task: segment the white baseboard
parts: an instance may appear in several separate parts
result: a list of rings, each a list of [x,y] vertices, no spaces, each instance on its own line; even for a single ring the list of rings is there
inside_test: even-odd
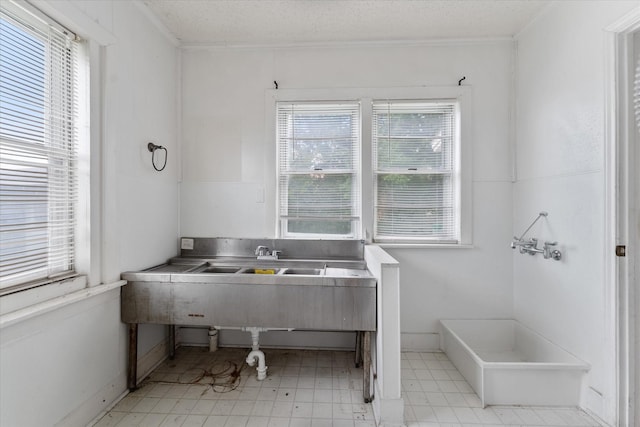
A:
[[[139,382],[148,375],[168,357],[168,339],[164,339],[143,356],[138,358],[137,367],[137,381]]]
[[[392,399],[383,399],[378,380],[374,380],[374,389],[375,391],[374,398],[371,403],[377,427],[404,427],[404,398]]]
[[[96,394],[101,404],[100,406],[90,404],[95,400],[95,396],[82,404],[78,409],[64,419],[58,426],[78,426],[82,425],[91,426],[95,424],[123,398],[129,393],[126,382],[126,376],[124,372],[118,382],[118,387],[111,384]],[[165,339],[152,348],[148,353],[139,358],[137,365],[137,381],[140,381],[148,375],[168,357],[168,340]],[[90,418],[84,420],[75,415],[77,413],[87,414]],[[112,393],[106,393],[106,391],[112,391]]]
[[[92,396],[83,402],[73,411],[57,424],[56,427],[72,427],[92,425],[98,421],[101,417],[123,397],[128,393],[126,385],[126,376],[123,371],[118,377],[114,379]],[[99,414],[97,418],[95,414]]]
[[[430,352],[441,351],[440,346],[440,337],[438,333],[419,333],[403,332],[401,335],[401,351],[426,352]]]
[[[584,410],[592,417],[602,425],[606,426],[609,425],[602,420],[605,418],[605,406],[603,394],[593,388],[588,386],[586,393],[586,399]]]

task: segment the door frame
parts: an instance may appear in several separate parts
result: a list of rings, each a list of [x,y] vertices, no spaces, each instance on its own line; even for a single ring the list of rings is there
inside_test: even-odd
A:
[[[617,426],[640,426],[640,408],[637,401],[640,396],[638,388],[640,369],[640,350],[638,346],[640,328],[636,326],[640,310],[640,293],[635,282],[638,259],[637,228],[634,224],[637,216],[638,180],[640,176],[637,171],[638,155],[637,143],[640,138],[635,127],[632,98],[634,73],[634,34],[640,31],[640,8],[637,8],[606,28],[605,59],[605,191],[605,289],[606,341],[605,360],[608,374],[603,403],[603,415],[606,420],[614,420]],[[626,245],[626,257],[618,257],[615,253],[616,245]]]

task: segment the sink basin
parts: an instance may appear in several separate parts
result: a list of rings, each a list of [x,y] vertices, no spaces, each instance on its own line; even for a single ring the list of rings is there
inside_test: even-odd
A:
[[[282,274],[306,275],[321,275],[324,270],[325,269],[309,268],[286,268]]]
[[[241,269],[238,267],[230,267],[216,266],[214,267],[210,267],[206,268],[200,272],[207,273],[213,273],[232,274],[237,272]]]
[[[242,270],[241,269],[240,273],[247,274],[255,274],[272,275],[276,274],[281,270],[278,268],[247,268]]]

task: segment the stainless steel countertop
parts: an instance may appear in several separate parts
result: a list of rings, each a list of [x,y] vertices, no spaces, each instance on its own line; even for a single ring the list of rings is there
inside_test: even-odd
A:
[[[366,268],[366,263],[361,260],[332,260],[298,259],[259,260],[255,258],[239,257],[176,257],[163,264],[140,271],[126,272],[121,275],[123,279],[129,281],[175,283],[217,283],[246,285],[265,284],[276,284],[284,286],[299,286],[303,285],[326,286],[348,286],[375,287],[377,281]],[[265,270],[273,270],[275,274],[258,274],[251,272],[256,269]]]

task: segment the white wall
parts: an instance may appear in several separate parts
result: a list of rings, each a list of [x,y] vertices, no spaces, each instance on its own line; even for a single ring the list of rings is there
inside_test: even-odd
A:
[[[275,159],[272,136],[265,133],[265,91],[273,88],[274,79],[284,89],[443,86],[454,86],[465,75],[464,84],[472,86],[473,184],[473,203],[474,247],[466,249],[388,249],[389,253],[401,263],[402,330],[405,334],[405,347],[438,349],[437,318],[511,317],[512,311],[512,273],[510,248],[512,203],[509,120],[512,74],[512,44],[508,40],[469,43],[391,44],[313,47],[236,49],[193,48],[183,51],[183,180],[181,186],[181,234],[208,237],[273,237],[275,232]]]
[[[517,73],[517,182],[514,187],[514,234],[521,233],[540,211],[548,211],[549,216],[531,230],[530,235],[541,240],[558,241],[564,259],[559,262],[518,254],[514,254],[514,316],[556,343],[592,365],[586,385],[594,390],[586,390],[583,404],[598,415],[603,416],[598,392],[609,398],[606,382],[615,375],[614,366],[605,366],[604,358],[606,295],[611,283],[606,283],[604,275],[604,251],[613,249],[604,247],[605,220],[604,192],[604,162],[605,58],[603,29],[639,3],[635,2],[558,2],[545,10],[518,38]]]
[[[103,176],[102,186],[93,182],[91,192],[102,192],[103,212],[97,214],[104,221],[101,230],[92,230],[94,237],[102,235],[96,246],[101,252],[98,263],[101,268],[101,282],[108,283],[118,280],[122,271],[141,268],[160,263],[177,253],[178,221],[178,203],[177,92],[179,52],[151,23],[134,3],[114,1],[49,3],[56,15],[56,7],[64,8],[61,19],[80,16],[94,21],[114,37],[115,42],[102,50],[102,67],[91,71],[100,79],[94,86],[100,92],[92,95],[102,97],[97,117],[103,116],[103,152],[93,152]],[[126,389],[126,330],[120,319],[119,289],[110,291],[3,328],[0,332],[0,396],[0,424],[4,426],[85,425]],[[169,163],[163,173],[154,172],[146,146],[150,140],[169,149]],[[150,327],[142,330],[140,348],[141,356],[165,338],[164,327]],[[89,286],[100,286],[96,281]]]
[[[109,29],[118,39],[117,43],[107,47],[104,74],[104,95],[106,123],[104,156],[105,192],[104,213],[105,229],[103,241],[105,281],[117,280],[123,271],[138,270],[159,264],[178,254],[178,187],[179,161],[178,126],[179,50],[157,30],[142,12],[144,6],[124,2],[102,1],[98,2],[78,2],[88,15],[107,23]],[[138,355],[143,356],[166,337],[166,328],[158,325],[141,325],[139,329]],[[150,153],[146,147],[149,141],[167,148],[168,156],[166,168],[158,173],[152,166]],[[156,154],[156,166],[162,166],[163,151]]]

